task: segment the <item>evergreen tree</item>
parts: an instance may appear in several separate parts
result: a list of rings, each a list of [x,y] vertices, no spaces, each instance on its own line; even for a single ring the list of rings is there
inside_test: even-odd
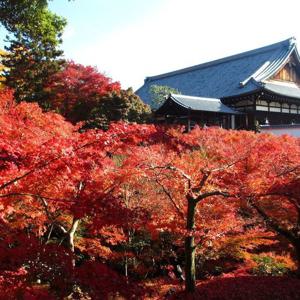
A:
[[[114,122],[122,120],[124,121],[131,122],[144,123],[150,118],[151,112],[150,106],[146,104],[133,92],[132,87],[126,90],[114,91],[103,96],[99,100],[98,104],[93,109],[86,124],[86,127],[93,128],[100,128],[107,129],[110,122]]]
[[[16,11],[14,12],[13,5],[14,1],[6,1],[0,2],[0,10],[4,17],[3,24],[9,32],[9,36],[7,36],[7,41],[11,44],[5,49],[9,52],[3,59],[3,65],[8,68],[5,73],[6,80],[6,84],[15,90],[15,96],[17,101],[37,101],[44,107],[48,107],[47,98],[47,89],[45,89],[45,84],[51,76],[59,70],[64,62],[61,56],[64,53],[58,48],[62,41],[61,36],[66,23],[65,19],[49,11],[47,5],[47,1],[30,1],[22,0],[16,6]],[[6,6],[2,5],[5,2]]]
[[[47,0],[0,0],[0,21],[5,28],[10,32],[15,31],[19,26],[28,27],[32,27],[39,15],[43,10],[47,8]]]
[[[182,93],[178,90],[174,88],[168,86],[160,85],[151,85],[149,91],[151,99],[151,108],[155,110],[159,108],[165,101],[166,98],[165,97],[170,94],[180,94]]]

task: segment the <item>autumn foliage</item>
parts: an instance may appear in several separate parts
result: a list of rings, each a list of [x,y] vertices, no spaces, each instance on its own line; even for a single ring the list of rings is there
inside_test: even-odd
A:
[[[155,294],[155,290],[143,280],[168,276],[178,283],[188,274],[188,265],[193,263],[197,279],[220,275],[235,278],[247,275],[296,275],[299,268],[299,221],[300,191],[298,186],[300,158],[299,140],[288,136],[277,137],[242,131],[229,131],[216,128],[203,129],[197,128],[186,134],[183,128],[173,128],[123,123],[112,123],[107,131],[97,130],[78,131],[79,127],[64,120],[62,116],[51,112],[44,113],[37,104],[15,103],[10,90],[3,90],[0,96],[0,281],[1,297],[37,299],[60,299],[67,296],[73,299],[111,299],[118,296],[127,299],[142,299]],[[214,291],[218,281],[210,286],[201,288],[204,296]],[[192,242],[196,250],[190,253],[188,242]],[[194,205],[194,215],[190,214]]]
[[[108,77],[102,74],[94,67],[77,64],[70,60],[61,71],[56,73],[50,78],[46,88],[50,94],[48,99],[50,107],[56,110],[66,117],[70,121],[75,122],[86,119],[93,107],[95,107],[100,98],[110,92],[115,91],[119,91],[121,87],[118,82],[114,82]]]
[[[132,89],[122,90],[119,82],[113,82],[112,79],[97,70],[96,67],[86,66],[69,61],[62,70],[53,75],[49,80],[45,87],[45,91],[48,95],[47,102],[42,105],[48,109],[53,110],[63,115],[69,122],[75,123],[84,120],[86,124],[83,128],[102,128],[106,129],[110,123],[122,120],[125,121],[143,123],[148,119],[151,112],[150,107],[144,103],[137,95],[135,95]]]

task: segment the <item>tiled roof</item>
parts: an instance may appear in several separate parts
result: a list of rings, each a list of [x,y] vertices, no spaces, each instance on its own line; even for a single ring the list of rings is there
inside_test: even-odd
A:
[[[197,111],[216,112],[228,114],[240,114],[240,113],[223,104],[220,99],[210,98],[197,97],[185,96],[187,95],[170,94],[167,99],[166,102],[171,100],[180,106],[187,109],[191,109],[193,111]],[[157,112],[159,115],[159,110]]]
[[[267,82],[262,84],[265,90],[270,91],[279,95],[300,99],[300,89],[295,84],[294,86],[290,85],[284,85]]]
[[[225,97],[239,95],[261,89],[261,82],[275,74],[286,62],[293,51],[299,59],[294,37],[281,42],[260,48],[195,66],[159,75],[146,78],[143,86],[135,92],[146,102],[150,104],[150,100],[149,89],[151,85],[163,85],[178,89],[183,94],[201,97],[215,98],[219,99]]]

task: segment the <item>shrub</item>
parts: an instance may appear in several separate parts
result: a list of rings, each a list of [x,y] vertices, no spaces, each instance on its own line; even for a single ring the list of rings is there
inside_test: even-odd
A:
[[[258,275],[266,275],[277,276],[281,276],[290,272],[292,270],[290,270],[285,262],[279,259],[274,258],[270,256],[265,256],[267,255],[261,256],[258,255],[252,258],[256,262],[257,266],[252,269],[253,274]]]

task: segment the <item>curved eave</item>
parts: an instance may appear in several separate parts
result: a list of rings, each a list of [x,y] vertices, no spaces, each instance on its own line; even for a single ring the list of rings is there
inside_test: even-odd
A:
[[[296,48],[295,44],[289,49],[290,50],[278,58],[278,60],[277,60],[272,63],[264,70],[259,74],[256,75],[253,79],[258,82],[269,79],[271,77],[275,75],[287,62],[289,58]],[[299,63],[300,65],[300,60]]]
[[[240,98],[247,97],[254,94],[259,93],[264,90],[262,84],[255,82],[253,82],[254,86],[250,91],[242,93],[233,94],[229,96],[222,97],[221,99],[222,101],[225,100],[236,98]]]
[[[300,89],[297,89],[293,87],[277,86],[277,87],[272,84],[268,83],[260,83],[253,80],[250,81],[257,86],[257,88],[251,91],[246,93],[233,95],[224,97],[221,97],[222,101],[225,101],[236,98],[242,98],[251,95],[263,92],[267,92],[271,94],[290,99],[295,99],[300,100]]]
[[[195,97],[183,95],[179,95],[171,94],[158,110],[156,112],[158,115],[161,112],[167,111],[170,106],[174,103],[179,109],[183,109],[187,111],[201,112],[207,112],[225,114],[240,114],[240,112],[234,110],[224,104],[218,99],[213,98]],[[182,100],[179,98],[183,98]]]
[[[264,90],[273,94],[276,95],[287,98],[291,99],[295,99],[300,100],[300,89],[290,88],[288,89],[287,87],[286,89],[281,91],[278,89],[276,89],[272,88],[267,85],[265,85],[263,89]]]
[[[290,42],[290,46],[287,48],[283,48],[282,50],[276,59],[271,62],[267,61],[257,70],[247,78],[244,81],[240,82],[240,86],[243,87],[249,83],[251,81],[255,81],[259,83],[270,78],[276,74],[287,62],[293,52],[295,53],[298,62],[300,66],[300,57],[296,46],[295,39],[291,39]]]

